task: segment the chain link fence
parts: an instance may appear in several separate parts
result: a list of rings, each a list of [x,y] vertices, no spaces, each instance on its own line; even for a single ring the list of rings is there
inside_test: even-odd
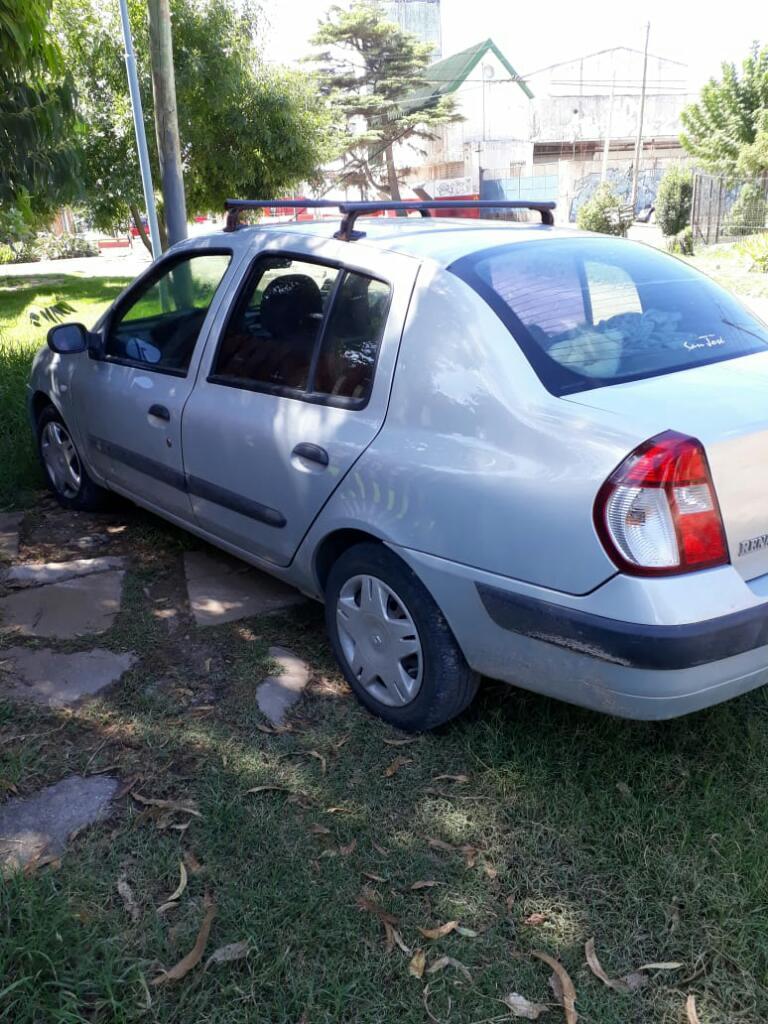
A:
[[[702,243],[706,245],[735,240],[768,230],[768,175],[747,179],[736,180],[717,175],[695,172],[694,177],[691,222],[695,243]]]

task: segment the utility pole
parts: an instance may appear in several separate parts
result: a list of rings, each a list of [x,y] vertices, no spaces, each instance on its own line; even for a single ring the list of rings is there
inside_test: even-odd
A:
[[[187,222],[178,125],[169,0],[148,0],[150,46],[155,114],[155,120],[165,217],[169,245],[187,238]]]
[[[153,259],[157,259],[161,253],[161,246],[150,164],[145,131],[142,106],[136,69],[136,62],[127,7],[127,0],[119,0],[119,5],[124,43],[126,67],[135,131],[137,147],[143,191],[148,220]]]
[[[650,28],[650,22],[647,22],[646,28],[642,84],[639,113],[632,181],[631,201],[633,219],[637,199],[639,167],[642,148],[642,136],[647,76],[648,48]]]
[[[607,179],[609,157],[612,129],[612,120],[615,91],[616,73],[614,69],[612,78],[608,109],[606,131],[606,135],[604,143],[601,177],[601,183],[604,183]]]

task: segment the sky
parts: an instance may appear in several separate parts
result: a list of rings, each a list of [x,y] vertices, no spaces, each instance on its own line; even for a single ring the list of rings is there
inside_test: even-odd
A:
[[[701,0],[649,0],[637,5],[618,0],[548,0],[546,4],[516,0],[442,0],[443,55],[447,56],[491,36],[521,76],[554,63],[615,46],[643,47],[646,21],[651,23],[649,52],[688,64],[688,90],[695,93],[711,75],[718,75],[722,59],[740,63],[755,38],[768,43],[768,26],[757,0],[730,0],[723,6]],[[308,38],[333,0],[264,0],[265,21],[264,56],[270,62],[293,63],[308,51]]]

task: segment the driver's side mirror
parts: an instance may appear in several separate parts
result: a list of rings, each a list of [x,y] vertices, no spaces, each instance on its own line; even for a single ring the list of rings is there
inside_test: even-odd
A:
[[[54,352],[60,354],[74,354],[84,352],[88,346],[89,332],[81,323],[70,323],[53,326],[49,330],[47,336],[48,347]]]

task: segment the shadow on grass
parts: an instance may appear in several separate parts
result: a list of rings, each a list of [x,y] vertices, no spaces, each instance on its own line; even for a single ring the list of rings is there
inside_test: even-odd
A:
[[[94,304],[110,302],[132,278],[119,276],[107,277],[84,277],[71,273],[63,274],[43,274],[26,277],[0,277],[0,329],[8,329],[7,322],[16,320],[30,305],[37,304],[40,296],[54,295],[73,304],[80,303]]]

